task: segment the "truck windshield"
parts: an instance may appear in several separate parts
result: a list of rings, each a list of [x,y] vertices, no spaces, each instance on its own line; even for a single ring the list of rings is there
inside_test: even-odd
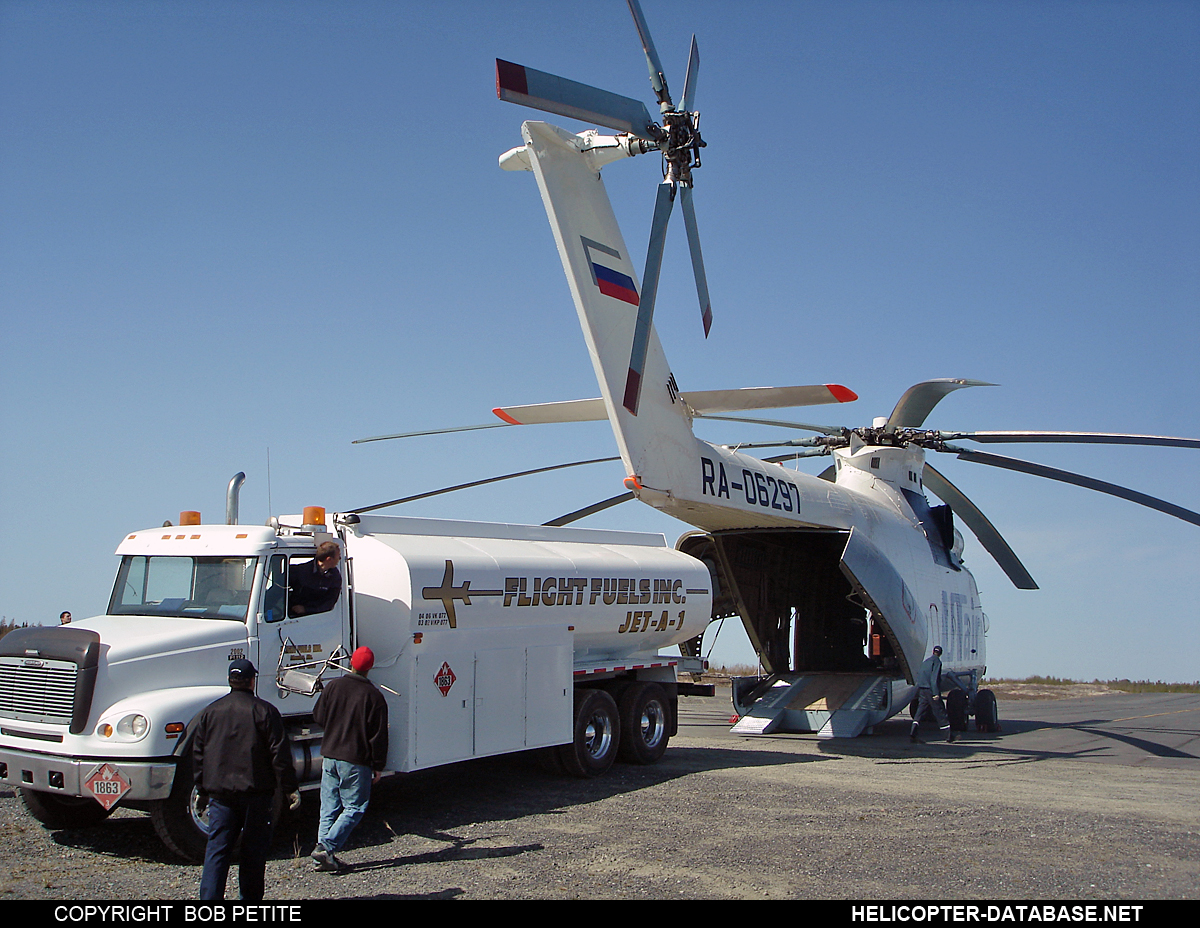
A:
[[[160,615],[245,621],[255,576],[256,557],[233,558],[170,556],[128,556],[123,557],[108,610],[109,615]]]

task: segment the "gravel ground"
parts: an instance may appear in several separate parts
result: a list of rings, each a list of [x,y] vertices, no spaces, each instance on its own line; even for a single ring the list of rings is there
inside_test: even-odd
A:
[[[741,899],[824,898],[877,899],[1195,899],[1200,876],[1200,765],[1154,766],[1079,762],[1078,758],[1014,749],[1004,736],[968,735],[965,744],[910,746],[900,719],[880,726],[875,737],[822,743],[808,735],[748,739],[729,735],[724,701],[688,699],[683,710],[687,726],[657,766],[617,766],[603,779],[581,781],[547,774],[529,756],[477,761],[387,779],[378,786],[370,811],[342,856],[352,869],[337,875],[314,873],[306,856],[316,833],[317,796],[309,791],[295,820],[281,827],[267,874],[268,898],[473,899],[611,898],[616,899]],[[17,794],[0,790],[0,899],[195,899],[201,868],[175,859],[159,842],[147,815],[121,810],[100,827],[48,832],[25,814]]]

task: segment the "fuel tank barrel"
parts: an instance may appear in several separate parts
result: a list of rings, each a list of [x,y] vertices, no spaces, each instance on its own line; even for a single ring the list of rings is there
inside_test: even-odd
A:
[[[668,546],[661,535],[581,529],[363,516],[357,524],[347,526],[346,540],[354,588],[355,623],[361,640],[401,647],[417,636],[513,626],[572,626],[576,659],[601,660],[657,651],[698,635],[709,623],[712,606],[711,576],[703,563]]]

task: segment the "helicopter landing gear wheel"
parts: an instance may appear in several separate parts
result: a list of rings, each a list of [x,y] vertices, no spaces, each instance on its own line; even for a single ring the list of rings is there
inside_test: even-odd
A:
[[[975,708],[976,730],[982,732],[999,732],[1000,728],[998,717],[998,707],[996,698],[992,690],[980,690],[977,695]]]

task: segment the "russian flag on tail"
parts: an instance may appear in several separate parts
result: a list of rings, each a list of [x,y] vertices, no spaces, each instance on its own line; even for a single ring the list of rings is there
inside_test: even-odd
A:
[[[601,292],[606,295],[637,306],[640,300],[633,280],[628,276],[624,274],[593,261],[592,266],[593,275]]]

